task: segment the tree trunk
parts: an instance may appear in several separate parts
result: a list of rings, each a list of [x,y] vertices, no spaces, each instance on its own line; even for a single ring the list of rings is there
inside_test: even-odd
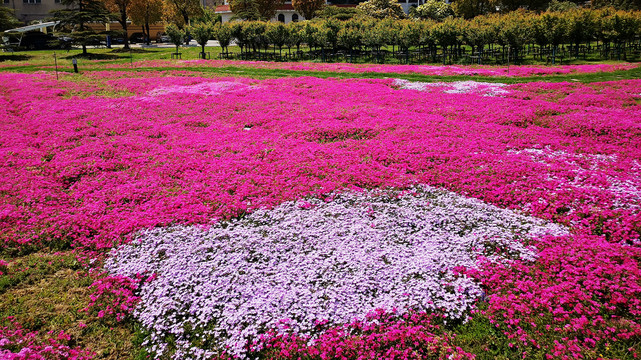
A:
[[[151,44],[150,31],[150,27],[148,19],[145,24],[146,31],[147,35],[147,42],[146,40],[147,45],[149,45]]]
[[[129,49],[129,44],[127,24],[127,17],[126,8],[121,8],[120,15],[121,17],[119,21],[123,29],[124,33],[124,49]]]

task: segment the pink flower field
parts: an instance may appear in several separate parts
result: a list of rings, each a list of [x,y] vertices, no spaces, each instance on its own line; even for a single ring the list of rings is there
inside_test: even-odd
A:
[[[81,265],[97,274],[86,311],[105,321],[138,323],[144,331],[143,347],[150,358],[179,359],[248,358],[293,359],[393,359],[544,358],[548,359],[637,358],[641,346],[641,79],[593,83],[549,83],[505,84],[468,81],[425,83],[394,79],[322,79],[310,77],[266,79],[207,77],[182,69],[167,71],[96,71],[78,75],[0,73],[0,236],[6,261],[0,263],[1,272],[11,267],[11,257],[51,249],[73,249]],[[73,345],[63,334],[38,344],[34,334],[11,320],[11,325],[0,329],[0,357],[12,359],[88,358],[97,355]],[[331,71],[506,76],[503,68],[368,66],[314,64],[313,71]],[[510,76],[615,71],[607,67],[510,68]],[[281,69],[307,69],[305,64],[276,64]]]

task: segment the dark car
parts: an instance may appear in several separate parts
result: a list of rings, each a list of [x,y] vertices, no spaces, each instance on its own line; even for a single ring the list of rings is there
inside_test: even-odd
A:
[[[147,37],[144,33],[140,32],[136,32],[131,35],[129,39],[129,42],[133,44],[136,43],[143,43],[147,42]]]
[[[39,31],[30,31],[20,34],[12,34],[11,37],[12,37],[11,42],[17,45],[21,48],[29,50],[43,50],[59,48],[59,40],[51,34],[47,34]]]

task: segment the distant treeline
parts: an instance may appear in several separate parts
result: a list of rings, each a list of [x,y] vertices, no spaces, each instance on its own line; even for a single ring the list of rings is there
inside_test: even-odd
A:
[[[355,57],[369,56],[382,63],[392,55],[403,62],[444,62],[466,58],[471,62],[503,61],[510,59],[518,61],[527,56],[550,60],[574,57],[632,59],[640,56],[641,12],[617,10],[613,8],[595,9],[578,8],[564,11],[536,13],[519,10],[502,14],[481,15],[468,20],[458,17],[448,17],[441,21],[358,18],[341,21],[333,18],[285,24],[256,21],[233,22],[215,25],[212,30],[213,38],[219,41],[223,51],[221,56],[231,56],[226,49],[233,42],[241,48],[241,58],[251,59],[293,58],[310,58],[332,61],[341,56],[348,60]],[[302,52],[302,45],[307,45]]]

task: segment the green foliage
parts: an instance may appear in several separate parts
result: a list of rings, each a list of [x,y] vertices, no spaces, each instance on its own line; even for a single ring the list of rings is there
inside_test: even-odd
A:
[[[284,4],[285,0],[254,0],[261,20],[268,21],[272,19],[275,15],[277,10],[280,6]]]
[[[592,0],[592,7],[597,9],[600,8],[606,8],[611,7],[618,10],[641,10],[641,0]]]
[[[569,1],[565,1],[553,0],[548,4],[547,11],[567,11],[571,10],[578,9],[578,7],[576,3]]]
[[[568,28],[568,22],[560,13],[548,12],[542,15],[539,19],[538,26],[542,29],[542,33],[547,43],[555,47],[565,42],[567,38]]]
[[[300,47],[304,40],[305,32],[305,25],[300,22],[296,22],[289,24],[288,28],[289,34],[286,44],[289,48],[296,46],[296,47],[300,48]]]
[[[476,16],[485,14],[491,11],[492,7],[489,0],[454,0],[452,3],[452,8],[456,16],[462,17],[466,19],[470,19],[476,17]]]
[[[91,23],[105,23],[110,22],[113,18],[112,14],[105,7],[104,2],[97,0],[61,0],[61,3],[67,7],[64,9],[52,11],[53,19],[61,22],[58,26],[59,34],[72,38],[72,44],[81,46],[83,50],[83,54],[87,54],[87,45],[91,45],[104,40],[106,33],[99,34],[88,25]]]
[[[303,15],[305,19],[309,20],[313,18],[317,12],[323,8],[325,4],[325,0],[292,0],[292,5],[296,11]]]
[[[228,52],[228,47],[231,42],[233,37],[232,30],[231,26],[227,23],[223,24],[219,22],[213,29],[213,33],[214,37],[219,43],[221,47],[223,52]]]
[[[353,18],[357,16],[358,12],[356,8],[348,7],[325,6],[315,13],[315,17],[321,19],[331,19],[345,21]]]
[[[279,23],[269,23],[266,34],[269,40],[274,46],[279,48],[282,52],[282,47],[287,43],[289,35],[289,31],[283,23],[277,22]]]
[[[442,0],[428,0],[423,4],[410,10],[410,16],[415,18],[422,19],[430,19],[440,21],[450,16],[454,15],[451,5]]]
[[[235,40],[236,43],[240,49],[242,54],[244,48],[245,48],[248,43],[246,35],[246,32],[244,28],[245,27],[244,23],[240,22],[235,22],[230,27],[232,35]]]
[[[185,31],[182,30],[178,28],[179,27],[173,24],[169,24],[165,29],[165,31],[169,37],[171,42],[176,46],[176,53],[178,53],[178,50],[180,46],[184,41],[186,36]]]
[[[405,18],[405,14],[397,0],[369,0],[359,4],[356,9],[363,15],[378,19],[390,18],[397,19],[401,19]]]
[[[513,49],[518,50],[527,43],[532,41],[532,33],[530,30],[532,27],[532,17],[525,13],[520,11],[516,11],[509,14],[503,18],[503,26],[499,28],[498,35],[502,44],[508,45]]]
[[[261,15],[259,11],[257,2],[254,0],[231,0],[229,2],[231,10],[234,14],[233,18],[243,20],[250,21],[259,20]]]
[[[346,22],[342,28],[338,31],[337,36],[337,40],[340,45],[350,51],[354,49],[360,48],[362,44],[362,39],[364,34],[363,30],[363,26],[361,22],[355,20],[351,20]]]
[[[222,18],[220,14],[215,14],[215,9],[211,8],[203,8],[202,15],[198,16],[193,19],[192,24],[197,23],[201,23],[214,24],[222,22]]]
[[[21,22],[16,18],[13,10],[7,7],[0,6],[0,31],[2,31],[14,28],[21,26]]]
[[[191,36],[195,39],[197,43],[201,46],[202,50],[201,52],[204,54],[205,48],[207,42],[214,37],[214,32],[213,25],[209,23],[204,22],[200,22],[188,27],[187,30]]]

